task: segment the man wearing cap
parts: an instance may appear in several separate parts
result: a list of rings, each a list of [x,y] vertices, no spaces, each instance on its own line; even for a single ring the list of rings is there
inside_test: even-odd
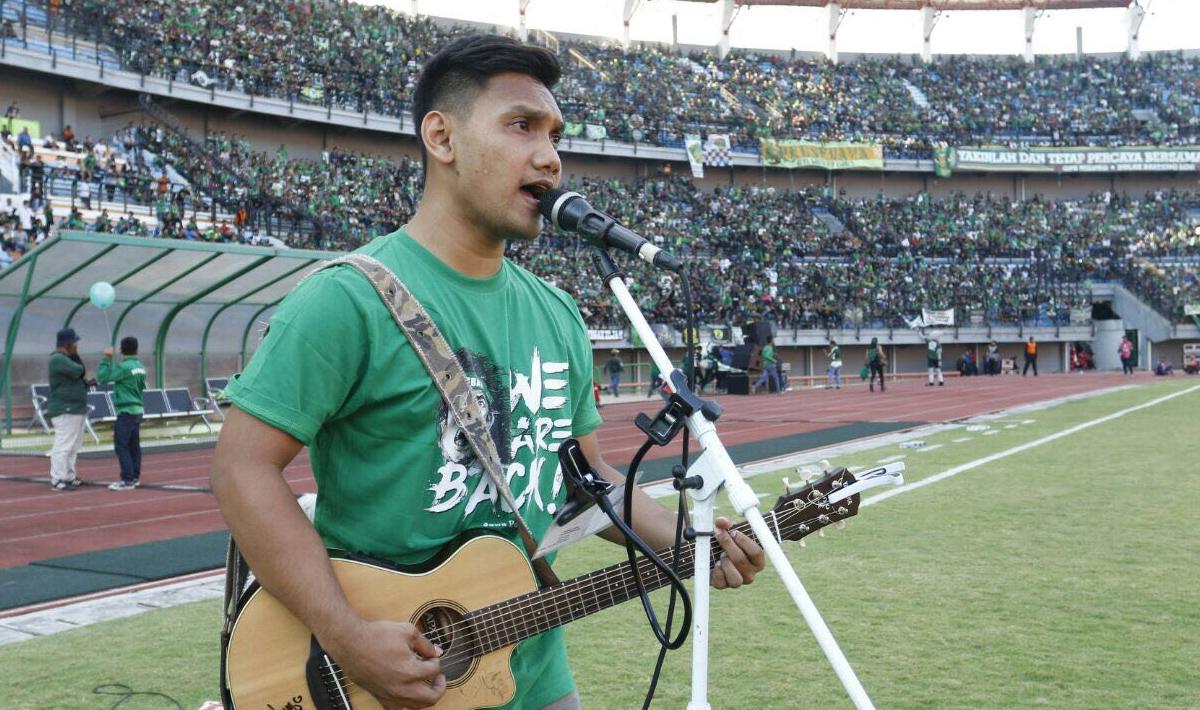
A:
[[[611,349],[611,357],[604,366],[604,371],[610,376],[610,392],[614,398],[619,396],[619,390],[621,375],[623,368],[623,363],[618,349]]]
[[[98,373],[98,381],[114,383],[113,397],[117,418],[114,429],[114,449],[120,465],[121,480],[110,485],[109,490],[131,490],[139,485],[141,466],[140,425],[144,409],[142,395],[145,388],[146,370],[137,357],[139,343],[136,338],[130,336],[122,339],[119,345],[123,360],[118,364],[112,363],[113,351],[111,347],[105,349]]]
[[[82,444],[87,412],[87,383],[84,365],[77,352],[78,337],[72,328],[64,328],[57,333],[57,346],[49,361],[49,380],[50,390],[46,414],[54,429],[54,440],[51,452],[51,485],[54,491],[69,491],[81,485],[75,470],[76,458]]]

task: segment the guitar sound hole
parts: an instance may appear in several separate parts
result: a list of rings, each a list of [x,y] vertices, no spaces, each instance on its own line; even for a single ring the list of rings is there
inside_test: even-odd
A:
[[[442,649],[441,668],[449,687],[464,681],[473,668],[477,659],[477,654],[473,637],[461,611],[450,607],[442,606],[430,606],[419,613],[416,625],[423,634]]]

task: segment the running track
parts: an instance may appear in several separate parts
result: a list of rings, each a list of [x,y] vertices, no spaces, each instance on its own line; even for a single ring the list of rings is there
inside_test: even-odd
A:
[[[79,460],[76,468],[82,480],[99,483],[68,493],[53,493],[46,484],[0,479],[0,569],[44,559],[221,530],[226,527],[210,493],[143,488],[126,492],[111,492],[104,487],[119,476],[116,459],[111,457]],[[860,422],[941,422],[1149,379],[1148,372],[1132,377],[1090,373],[1023,378],[1010,375],[949,380],[946,387],[926,388],[921,381],[911,379],[889,385],[886,393],[871,393],[857,383],[842,390],[806,390],[779,395],[722,396],[717,399],[726,410],[717,427],[725,446],[766,440]],[[638,411],[654,415],[659,399],[633,399],[602,407],[605,423],[598,432],[609,463],[620,466],[628,463],[644,439],[632,423]],[[212,449],[146,454],[143,465],[146,483],[206,487]],[[0,456],[0,476],[48,476],[48,458]],[[307,456],[302,454],[284,472],[295,493],[315,491]],[[679,439],[672,446],[651,451],[646,460],[679,455]]]

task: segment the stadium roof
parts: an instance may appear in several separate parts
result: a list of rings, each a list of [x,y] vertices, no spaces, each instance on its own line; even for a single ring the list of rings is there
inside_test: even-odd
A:
[[[1129,6],[1135,0],[836,0],[839,6],[844,9],[891,10],[917,10],[927,6],[939,10],[1019,10],[1029,7],[1036,9],[1080,9],[1119,8]],[[825,7],[832,4],[835,0],[734,0],[735,5],[744,5],[814,7]],[[693,2],[715,3],[721,0],[687,0]]]
[[[0,315],[8,322],[0,384],[6,403],[6,417],[11,417],[11,356],[49,353],[57,329],[72,326],[81,338],[81,352],[98,354],[105,346],[116,344],[120,336],[133,334],[141,340],[143,354],[153,353],[155,378],[161,388],[164,381],[164,358],[169,345],[172,353],[199,353],[202,378],[208,352],[245,354],[252,326],[311,269],[338,254],[321,251],[274,248],[64,231],[39,245],[0,274]],[[103,311],[89,304],[89,286],[100,281],[111,283],[117,296],[112,306]]]

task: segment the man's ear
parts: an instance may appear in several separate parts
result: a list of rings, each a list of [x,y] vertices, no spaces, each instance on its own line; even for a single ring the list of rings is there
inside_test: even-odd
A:
[[[427,156],[429,160],[445,165],[451,164],[454,159],[454,151],[452,138],[453,128],[453,119],[449,114],[439,111],[430,111],[424,116],[420,128],[420,135],[425,147]]]

